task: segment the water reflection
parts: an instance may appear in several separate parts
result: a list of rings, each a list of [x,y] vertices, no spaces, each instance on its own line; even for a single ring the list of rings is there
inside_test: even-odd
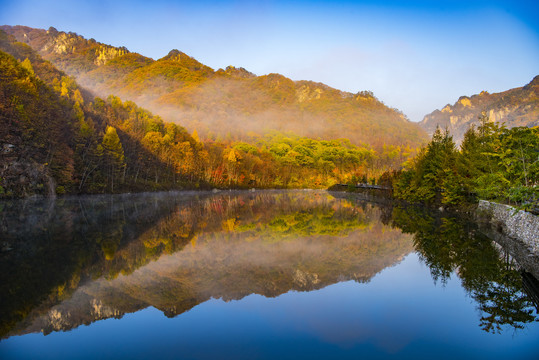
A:
[[[504,328],[523,329],[525,324],[536,320],[533,299],[523,291],[523,279],[519,270],[519,265],[506,252],[479,232],[476,225],[460,217],[445,215],[439,212],[430,212],[423,208],[407,207],[395,207],[393,211],[393,224],[406,232],[414,235],[414,246],[421,259],[429,267],[433,280],[445,283],[455,272],[461,280],[463,287],[476,302],[480,313],[480,325],[483,330],[494,333],[500,333]]]
[[[346,280],[366,282],[383,269],[397,263],[414,249],[429,267],[434,280],[443,284],[455,272],[462,280],[463,286],[475,301],[481,314],[479,321],[484,330],[494,332],[507,328],[520,328],[535,319],[532,303],[522,290],[522,281],[514,263],[502,257],[491,241],[479,234],[473,226],[456,218],[444,217],[414,208],[402,208],[331,195],[325,192],[303,191],[286,192],[268,191],[264,192],[185,193],[145,194],[62,199],[55,201],[21,201],[0,203],[2,251],[0,269],[5,279],[0,284],[1,297],[0,329],[2,337],[33,332],[64,331],[105,318],[116,317],[152,306],[160,310],[167,316],[176,316],[211,298],[240,299],[252,293],[272,297],[294,290],[308,291]]]

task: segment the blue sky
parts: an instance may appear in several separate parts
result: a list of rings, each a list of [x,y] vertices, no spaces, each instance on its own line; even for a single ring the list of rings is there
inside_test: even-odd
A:
[[[372,90],[376,96],[390,106],[400,109],[414,121],[421,120],[424,115],[455,101],[462,95],[471,95],[484,90],[496,92],[524,85],[539,73],[539,2],[535,1],[340,1],[179,1],[165,0],[143,1],[66,1],[0,0],[0,24],[23,25],[41,28],[55,27],[59,30],[71,31],[104,43],[121,46],[156,59],[164,56],[173,48],[181,50],[214,69],[223,68],[229,65],[240,66],[259,75],[277,72],[296,80],[314,80],[345,91]]]

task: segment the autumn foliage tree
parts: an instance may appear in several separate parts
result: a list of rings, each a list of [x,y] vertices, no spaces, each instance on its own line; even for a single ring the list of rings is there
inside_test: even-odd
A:
[[[123,182],[125,179],[125,168],[126,168],[124,152],[120,139],[115,128],[111,126],[107,126],[101,146],[102,146],[103,150],[104,169],[108,179],[107,183],[110,184],[110,191],[114,193],[114,184]]]

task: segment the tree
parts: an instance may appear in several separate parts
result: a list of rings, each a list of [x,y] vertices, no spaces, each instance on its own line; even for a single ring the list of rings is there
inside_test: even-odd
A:
[[[106,131],[103,138],[102,145],[104,153],[105,172],[108,176],[111,186],[110,190],[114,193],[114,183],[120,178],[120,174],[125,174],[125,158],[123,148],[115,127],[107,126]]]
[[[27,70],[31,75],[35,75],[35,73],[32,65],[29,59],[27,58],[21,62],[21,66]]]
[[[200,140],[197,130],[195,129],[192,134],[192,138],[198,143],[200,142]]]

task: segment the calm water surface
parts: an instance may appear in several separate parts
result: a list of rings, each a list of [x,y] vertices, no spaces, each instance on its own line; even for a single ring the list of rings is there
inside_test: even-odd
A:
[[[184,192],[18,201],[0,203],[0,337],[0,359],[148,359],[256,359],[405,358],[539,359],[539,326],[536,306],[529,290],[523,290],[522,268],[501,247],[479,233],[473,224],[440,213],[363,201],[355,197],[316,191],[260,191],[252,192],[193,193]]]

